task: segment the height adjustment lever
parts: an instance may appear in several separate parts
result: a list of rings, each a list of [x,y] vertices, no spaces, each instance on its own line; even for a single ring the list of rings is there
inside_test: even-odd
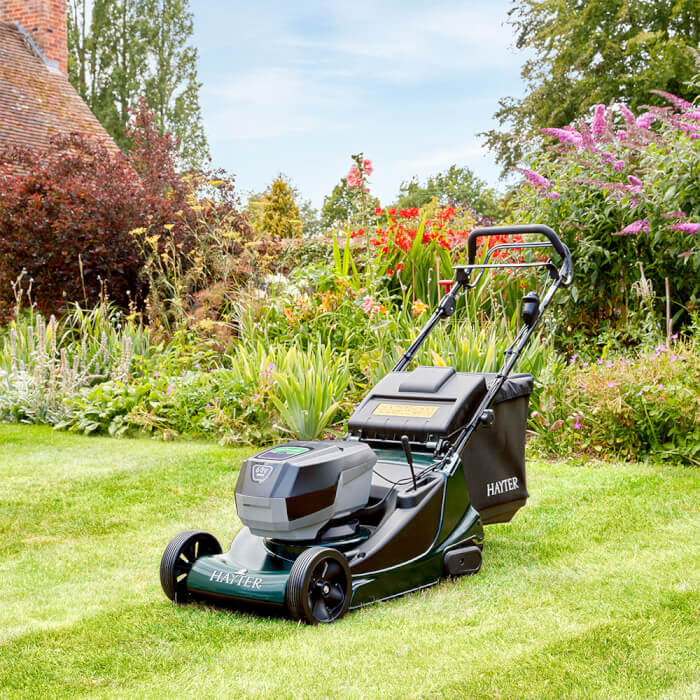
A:
[[[401,443],[408,463],[410,467],[414,490],[417,490],[417,485],[415,473],[413,463],[412,453],[408,436],[404,435],[401,438]]]

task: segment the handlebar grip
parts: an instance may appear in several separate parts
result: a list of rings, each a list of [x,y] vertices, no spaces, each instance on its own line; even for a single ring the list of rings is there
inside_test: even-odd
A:
[[[570,269],[571,267],[571,256],[567,247],[552,229],[545,225],[539,224],[527,224],[523,225],[498,226],[475,229],[469,234],[468,241],[468,257],[470,266],[474,264],[476,258],[477,238],[499,235],[509,235],[540,234],[546,236],[563,261],[568,261]]]

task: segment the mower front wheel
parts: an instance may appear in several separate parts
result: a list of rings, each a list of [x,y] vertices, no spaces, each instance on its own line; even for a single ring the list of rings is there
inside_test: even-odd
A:
[[[187,530],[175,536],[167,546],[162,556],[160,567],[160,579],[162,587],[167,597],[176,603],[183,603],[187,601],[188,595],[186,580],[189,572],[196,559],[202,556],[213,555],[222,553],[221,545],[213,535],[205,531]]]
[[[288,611],[292,618],[314,625],[320,623],[330,623],[342,617],[349,607],[351,595],[351,574],[346,557],[339,551],[331,548],[313,547],[302,552],[293,564],[286,587],[285,598]]]

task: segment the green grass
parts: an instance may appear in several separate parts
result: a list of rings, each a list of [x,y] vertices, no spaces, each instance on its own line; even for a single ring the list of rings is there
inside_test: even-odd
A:
[[[191,526],[211,530],[226,546],[240,525],[235,514],[233,491],[239,462],[252,451],[192,443],[169,443],[76,437],[40,427],[0,425],[0,697],[322,697],[601,697],[686,698],[700,695],[700,570],[699,472],[666,466],[551,463],[530,464],[530,503],[511,524],[488,527],[483,568],[477,576],[446,582],[427,591],[350,613],[335,625],[313,628],[282,619],[267,619],[201,605],[176,607],[163,597],[157,576],[161,551],[175,533]]]

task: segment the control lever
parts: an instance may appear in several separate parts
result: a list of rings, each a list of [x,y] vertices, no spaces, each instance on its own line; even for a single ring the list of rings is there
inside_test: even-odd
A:
[[[401,438],[401,443],[408,463],[410,468],[413,482],[413,486],[414,490],[417,490],[417,485],[415,473],[413,463],[413,458],[408,436],[404,435]]]

